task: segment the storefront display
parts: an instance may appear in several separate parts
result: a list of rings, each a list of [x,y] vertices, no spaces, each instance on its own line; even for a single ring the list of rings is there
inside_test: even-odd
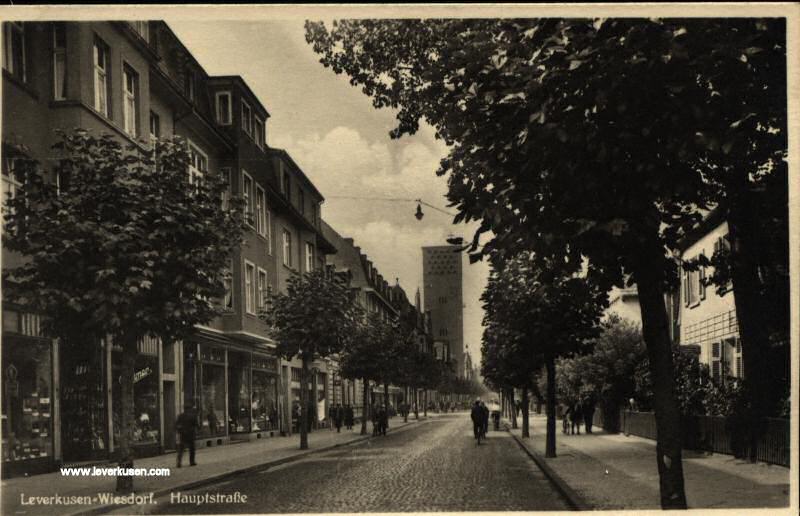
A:
[[[253,423],[253,431],[274,430],[279,430],[278,407],[278,377],[274,374],[266,371],[253,369],[253,399],[252,403]]]
[[[30,339],[22,339],[4,338],[2,344],[2,459],[4,463],[48,459],[52,460],[53,452],[52,373],[51,344]]]
[[[136,358],[134,369],[133,383],[134,393],[134,425],[132,437],[132,445],[140,447],[145,446],[160,447],[160,419],[158,381],[158,360],[157,349],[141,349]],[[121,428],[121,388],[122,384],[121,371],[121,352],[114,352],[112,356],[112,375],[113,380],[112,389],[114,438],[116,442],[119,437]]]
[[[226,435],[226,419],[225,372],[225,353],[224,349],[208,346],[201,346],[201,408],[200,412],[201,422],[201,437],[207,437],[222,436]]]
[[[61,427],[63,458],[65,462],[89,460],[104,458],[108,456],[107,431],[106,392],[104,387],[103,362],[105,347],[101,342],[68,342],[62,340],[60,345],[61,419]]]
[[[250,353],[228,351],[228,373],[229,383],[228,388],[229,432],[234,433],[250,432],[251,426],[250,375]]]

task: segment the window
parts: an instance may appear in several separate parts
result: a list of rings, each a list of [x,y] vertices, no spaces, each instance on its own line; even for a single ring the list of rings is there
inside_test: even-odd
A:
[[[185,69],[184,84],[184,92],[191,102],[195,100],[195,80],[194,71],[189,68]]]
[[[160,119],[159,115],[152,111],[150,111],[149,124],[149,130],[151,139],[155,139],[161,137],[160,124]]]
[[[233,311],[233,261],[231,260],[228,268],[224,272],[224,282],[225,292],[223,300],[223,308],[227,311]]]
[[[252,202],[253,192],[253,179],[243,169],[242,174],[242,197],[245,202],[245,215],[247,223],[252,227],[254,227],[253,200]]]
[[[257,296],[256,300],[259,311],[264,310],[266,307],[268,288],[267,274],[264,269],[258,268],[258,275]]]
[[[271,214],[269,210],[265,208],[265,236],[267,240],[267,254],[270,255],[272,254],[272,250],[271,227]]]
[[[189,180],[190,184],[199,184],[203,177],[208,171],[208,159],[205,153],[199,150],[196,146],[189,142],[190,165],[189,168]]]
[[[2,209],[0,212],[4,217],[6,213],[9,213],[9,209],[6,205],[7,201],[14,198],[16,195],[17,189],[22,185],[17,179],[14,171],[16,162],[14,158],[3,158],[2,183],[2,199],[0,199],[2,203]]]
[[[283,264],[288,267],[292,267],[291,244],[292,244],[291,239],[292,240],[291,234],[288,230],[284,229],[283,232]]]
[[[141,21],[135,21],[129,22],[135,31],[144,39],[149,42],[149,22],[145,20]]]
[[[23,81],[27,80],[25,38],[24,24],[20,22],[3,22],[4,43],[3,66],[11,75]]]
[[[123,65],[123,94],[124,98],[123,109],[123,119],[125,132],[134,137],[137,135],[138,101],[138,75],[129,65]]]
[[[304,192],[302,189],[298,189],[298,201],[299,207],[298,205],[299,210],[302,215],[305,215],[305,197]]]
[[[266,203],[265,192],[261,187],[256,185],[256,194],[255,203],[256,213],[255,215],[256,229],[259,235],[266,236],[267,231],[266,224]]]
[[[684,270],[683,274],[684,302],[686,306],[692,306],[697,304],[700,299],[700,270],[694,271]]]
[[[291,200],[291,190],[290,175],[286,169],[285,164],[281,161],[280,171],[281,189],[281,193]]]
[[[311,272],[314,268],[314,246],[310,243],[306,241],[305,248],[306,268],[306,272]]]
[[[242,108],[241,127],[248,135],[252,136],[252,112],[250,106],[242,99]]]
[[[232,120],[232,101],[230,91],[216,92],[216,112],[217,122],[222,125],[230,125]]]
[[[100,40],[96,39],[94,45],[94,106],[95,110],[107,117],[110,115],[109,105],[108,84],[109,56],[108,46]]]
[[[254,128],[254,135],[255,143],[261,148],[263,148],[264,142],[264,122],[257,117],[255,117]]]
[[[702,300],[706,299],[706,289],[705,280],[706,274],[704,266],[701,266],[697,272],[698,281],[698,285],[699,299]],[[705,250],[700,254],[705,256]]]
[[[232,183],[231,168],[225,167],[221,169],[222,176],[227,180],[226,187],[222,194],[222,209],[226,211],[230,209],[230,200],[232,196]]]
[[[53,76],[54,100],[64,100],[66,97],[66,32],[64,23],[55,23],[53,26]]]
[[[254,314],[255,312],[255,292],[254,290],[256,286],[255,279],[255,267],[252,263],[245,261],[245,304],[247,313]]]

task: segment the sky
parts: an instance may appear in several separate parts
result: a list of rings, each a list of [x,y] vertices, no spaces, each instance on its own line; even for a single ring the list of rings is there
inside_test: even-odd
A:
[[[433,129],[426,125],[414,136],[391,140],[388,133],[395,125],[395,113],[389,109],[376,110],[367,96],[350,84],[346,76],[338,76],[322,66],[304,36],[303,22],[296,20],[221,21],[173,20],[166,18],[167,23],[210,75],[241,75],[271,114],[267,124],[267,141],[270,146],[286,149],[326,199],[322,207],[322,217],[342,235],[352,237],[391,285],[396,277],[412,301],[418,287],[422,293],[422,246],[445,244],[447,236],[456,235],[471,238],[476,225],[453,225],[451,216],[423,206],[424,218],[419,222],[414,216],[417,204],[412,201],[387,201],[382,199],[419,199],[450,213],[445,196],[447,189],[446,177],[436,177],[439,160],[447,154],[447,147],[435,138]],[[488,275],[488,266],[484,261],[472,266],[464,256],[464,338],[474,363],[479,364],[482,312],[479,299]]]

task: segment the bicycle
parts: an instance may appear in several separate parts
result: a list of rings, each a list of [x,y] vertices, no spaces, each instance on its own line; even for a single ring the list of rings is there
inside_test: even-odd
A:
[[[477,445],[481,445],[481,439],[482,437],[485,441],[486,436],[483,425],[480,425],[477,430],[476,435]]]

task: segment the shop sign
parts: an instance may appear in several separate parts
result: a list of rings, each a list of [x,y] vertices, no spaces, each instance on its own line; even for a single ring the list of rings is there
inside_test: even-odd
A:
[[[257,355],[253,355],[252,362],[252,368],[257,369],[267,370],[275,372],[278,370],[278,364],[277,359],[270,357],[263,356]]]
[[[153,372],[151,368],[149,367],[145,367],[145,368],[138,371],[134,373],[133,382],[134,384],[142,380],[148,376]]]

